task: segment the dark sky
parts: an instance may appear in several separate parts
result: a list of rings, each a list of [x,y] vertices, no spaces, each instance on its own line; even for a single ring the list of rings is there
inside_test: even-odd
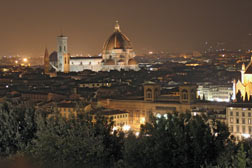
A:
[[[39,56],[43,54],[46,46],[52,51],[56,46],[56,37],[62,30],[69,38],[69,51],[73,54],[81,53],[95,55],[101,51],[104,41],[111,35],[116,20],[119,20],[122,31],[130,38],[137,53],[141,54],[145,51],[152,50],[160,50],[179,51],[199,49],[205,41],[215,42],[220,41],[225,41],[228,47],[239,48],[245,48],[252,47],[252,36],[247,35],[252,32],[252,0],[2,0],[0,7],[0,23],[1,27],[0,36],[0,56],[7,55],[18,54],[30,56]]]

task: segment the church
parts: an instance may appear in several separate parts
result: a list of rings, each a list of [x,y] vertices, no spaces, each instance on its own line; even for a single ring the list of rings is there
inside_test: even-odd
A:
[[[61,35],[57,37],[57,51],[52,52],[49,56],[47,49],[45,54],[44,63],[46,68],[52,67],[56,72],[66,72],[64,73],[73,72],[77,72],[85,70],[90,70],[98,72],[98,71],[125,70],[133,70],[137,71],[140,70],[138,64],[134,58],[135,57],[135,53],[132,46],[131,42],[127,36],[122,33],[118,22],[116,22],[113,33],[105,42],[103,47],[101,56],[86,57],[80,56],[71,56],[68,51],[68,37]],[[49,70],[45,68],[45,72],[48,72]]]
[[[235,79],[233,82],[233,95],[232,99],[234,100],[236,99],[236,95],[240,90],[241,95],[243,98],[244,101],[247,93],[248,101],[251,98],[252,94],[252,56],[250,62],[246,67],[244,63],[242,65],[241,76],[241,80],[236,81]]]

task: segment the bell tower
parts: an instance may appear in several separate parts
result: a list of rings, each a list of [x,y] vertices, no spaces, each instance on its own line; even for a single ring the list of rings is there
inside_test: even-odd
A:
[[[60,72],[64,72],[65,70],[64,66],[65,64],[65,55],[68,55],[68,48],[67,43],[68,37],[67,37],[62,34],[63,35],[58,36],[57,38],[58,56],[57,54],[58,58],[58,71]]]

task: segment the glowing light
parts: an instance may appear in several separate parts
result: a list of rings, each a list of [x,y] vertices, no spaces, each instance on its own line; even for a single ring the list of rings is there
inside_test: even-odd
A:
[[[250,134],[243,134],[241,135],[245,138],[250,138]]]
[[[161,114],[157,114],[156,116],[157,118],[161,118]]]
[[[5,72],[9,71],[9,69],[3,68],[3,72]]]
[[[153,54],[153,51],[149,51],[149,54]]]
[[[137,132],[134,134],[138,137],[140,133],[138,132]]]
[[[16,59],[15,63],[18,64],[18,61]]]
[[[124,125],[122,128],[123,131],[128,131],[132,128],[128,125]]]
[[[111,130],[116,131],[117,129],[117,127],[113,127],[113,129]]]
[[[143,117],[140,119],[140,123],[143,124],[145,123],[145,117]]]
[[[26,62],[29,60],[27,58],[23,58],[23,61]]]

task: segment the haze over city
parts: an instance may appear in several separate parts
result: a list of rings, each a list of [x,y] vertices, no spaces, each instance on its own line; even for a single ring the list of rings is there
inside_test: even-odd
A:
[[[252,5],[252,0],[9,0],[1,3],[0,10],[0,157],[0,168],[172,168],[252,168],[252,162]]]
[[[248,0],[236,1],[238,0],[207,0],[209,1],[195,0],[191,1],[185,0],[144,0],[70,0],[12,0],[2,2],[0,9],[0,19],[1,23],[0,40],[0,56],[17,54],[35,57],[43,55],[45,46],[50,50],[55,50],[55,37],[62,33],[69,37],[69,50],[72,54],[97,55],[101,52],[103,44],[110,34],[116,20],[119,21],[123,32],[126,33],[133,43],[134,49],[138,55],[151,50],[160,51],[182,51],[199,50],[206,41],[210,42],[224,42],[227,48],[236,49],[242,48],[247,50],[252,44],[252,24],[251,20],[252,16],[252,1]]]

